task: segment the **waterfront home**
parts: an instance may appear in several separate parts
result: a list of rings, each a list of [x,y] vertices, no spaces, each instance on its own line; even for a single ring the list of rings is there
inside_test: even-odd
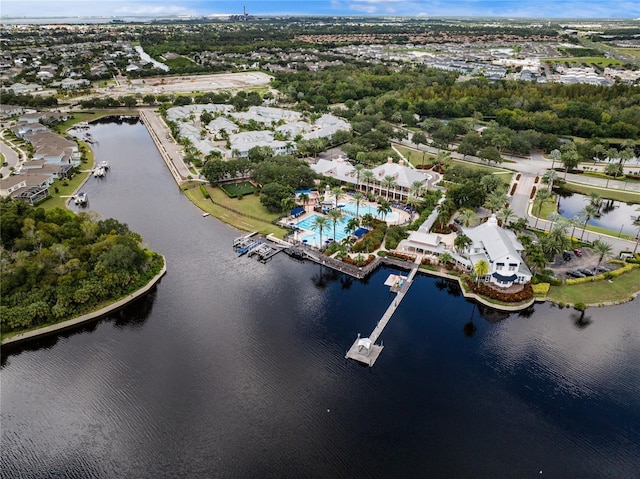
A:
[[[10,196],[16,199],[22,199],[33,205],[45,198],[49,196],[48,179],[41,175],[37,177],[35,176],[30,178],[26,175],[16,175],[0,180],[0,196],[5,197]]]
[[[524,248],[517,239],[513,231],[501,228],[494,213],[486,222],[473,228],[463,228],[463,233],[473,241],[464,253],[474,267],[481,260],[485,260],[489,265],[489,273],[480,280],[491,283],[503,288],[516,284],[524,284],[531,280],[532,274],[520,255]]]

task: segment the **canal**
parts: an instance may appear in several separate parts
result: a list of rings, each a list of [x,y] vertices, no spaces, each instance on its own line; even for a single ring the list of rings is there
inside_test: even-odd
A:
[[[179,191],[142,124],[101,123],[91,127],[98,161],[108,160],[111,168],[105,179],[91,178],[83,189],[88,193],[90,211],[125,222],[168,260],[168,272],[152,294],[105,320],[19,348],[2,348],[0,473],[1,477],[69,477],[73,478],[154,477],[315,477],[319,478],[390,477],[476,478],[481,477],[634,477],[640,458],[640,301],[603,309],[589,308],[582,320],[576,311],[542,304],[516,315],[481,309],[464,299],[454,283],[420,275],[382,335],[385,349],[372,370],[343,359],[357,332],[368,333],[391,301],[383,281],[392,269],[383,268],[364,281],[357,281],[310,263],[300,263],[280,254],[264,266],[251,258],[237,258],[230,245],[239,232],[201,213]]]

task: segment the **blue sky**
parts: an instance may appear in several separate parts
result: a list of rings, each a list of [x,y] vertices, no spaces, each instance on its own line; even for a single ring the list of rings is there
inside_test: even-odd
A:
[[[640,18],[640,1],[636,0],[429,0],[252,0],[241,1],[124,0],[1,0],[0,15],[5,16],[49,17],[54,16],[132,16],[201,15],[242,13],[242,6],[246,5],[248,13],[259,15],[392,15],[415,16],[475,16],[575,18]]]

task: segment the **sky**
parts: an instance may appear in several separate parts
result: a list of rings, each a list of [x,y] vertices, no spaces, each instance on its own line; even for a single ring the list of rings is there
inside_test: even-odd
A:
[[[256,15],[339,15],[408,16],[484,16],[546,18],[640,18],[640,1],[636,0],[351,0],[240,0],[233,1],[145,0],[1,0],[0,5],[0,15],[4,17],[56,17],[79,16],[151,16],[241,14],[244,4],[248,13]]]

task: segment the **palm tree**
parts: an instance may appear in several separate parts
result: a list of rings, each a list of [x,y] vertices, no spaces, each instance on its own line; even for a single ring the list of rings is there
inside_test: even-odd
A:
[[[534,202],[534,207],[537,211],[536,216],[536,222],[534,227],[537,228],[538,221],[541,211],[543,205],[550,199],[551,195],[549,191],[544,189],[537,190],[537,193]]]
[[[383,186],[387,188],[387,194],[386,198],[388,201],[389,197],[390,191],[391,188],[396,186],[397,185],[394,177],[390,175],[386,175],[383,179],[382,182]]]
[[[612,251],[612,246],[604,241],[599,240],[595,240],[592,245],[592,250],[596,252],[600,256],[596,267],[594,273],[600,265],[603,259],[611,257]]]
[[[611,175],[612,176],[616,179],[619,172],[619,168],[617,163],[608,163],[605,167],[604,172],[607,176],[607,182],[605,188],[608,188],[609,183]]]
[[[601,144],[595,144],[592,150],[594,157],[593,156],[594,163],[595,163],[603,158],[601,157],[605,154],[606,150],[605,147]]]
[[[330,192],[333,197],[334,197],[335,207],[336,208],[338,207],[338,203],[340,198],[342,197],[344,193],[342,187],[337,187],[331,188]]]
[[[453,261],[453,257],[452,256],[449,252],[445,251],[446,252],[441,253],[439,257],[439,262],[447,267],[446,266]]]
[[[335,208],[327,213],[328,217],[329,217],[333,224],[333,235],[334,243],[336,240],[336,226],[338,222],[339,222],[343,215],[341,209]]]
[[[554,169],[555,163],[555,162],[560,160],[561,158],[561,154],[560,150],[556,149],[554,149],[549,153],[549,157],[551,157],[552,161],[552,169]]]
[[[306,193],[300,193],[299,196],[299,200],[302,201],[304,209],[306,210],[306,207],[309,201],[309,195]]]
[[[582,219],[579,215],[575,215],[569,220],[569,224],[572,228],[571,238],[574,238],[575,228],[581,226],[582,224]]]
[[[281,200],[281,206],[283,211],[288,212],[286,211],[291,211],[295,205],[295,201],[290,197],[286,197]]]
[[[537,272],[545,268],[547,261],[547,259],[540,245],[532,245],[532,248],[526,254],[526,261],[533,275],[536,276]]]
[[[409,195],[411,196],[418,197],[422,196],[422,195],[425,185],[422,181],[416,180],[411,183],[409,190]]]
[[[633,226],[637,227],[636,238],[636,244],[634,248],[633,254],[635,255],[639,244],[640,242],[640,215],[633,218]]]
[[[569,143],[563,148],[564,150],[562,153],[561,160],[564,164],[565,168],[564,180],[566,180],[567,174],[569,169],[572,169],[578,166],[580,159],[575,143]]]
[[[353,234],[360,226],[360,221],[356,218],[352,218],[350,219],[349,219],[346,225],[345,230],[349,235]]]
[[[371,182],[375,180],[375,174],[372,170],[366,169],[361,172],[360,176],[362,180],[366,181],[366,185],[367,185],[366,190],[367,194],[369,191],[369,187]]]
[[[470,209],[465,209],[459,214],[458,218],[462,221],[462,224],[466,227],[468,227],[476,221],[476,215],[474,211]]]
[[[439,167],[439,169],[443,170],[447,168],[445,168],[449,164],[451,157],[449,152],[445,151],[439,151],[436,156],[435,160],[434,161],[435,165]]]
[[[493,213],[497,210],[503,207],[506,203],[508,199],[506,195],[502,190],[496,190],[488,194],[483,205],[487,208]]]
[[[323,229],[328,226],[330,220],[327,216],[316,215],[313,220],[311,226],[312,229],[319,232],[319,248],[323,247],[322,246],[322,237]]]
[[[550,230],[549,234],[541,238],[541,247],[548,259],[552,260],[555,256],[568,248],[570,244],[566,234],[567,224],[560,222],[555,224],[554,228]]]
[[[366,213],[362,218],[362,224],[366,226],[372,226],[375,222],[375,217],[370,213]]]
[[[474,264],[474,271],[476,275],[477,284],[479,284],[480,278],[484,277],[485,276],[489,273],[489,264],[486,260],[482,259],[481,259]]]
[[[603,199],[595,192],[591,192],[586,199],[589,203],[595,207],[596,207],[598,214],[601,208]]]
[[[381,198],[380,200],[379,198],[379,204],[377,210],[378,214],[383,217],[382,218],[384,222],[385,219],[387,214],[391,209],[391,205],[389,201]]]
[[[497,216],[502,222],[503,227],[506,227],[510,219],[514,217],[515,215],[514,211],[510,208],[506,207],[504,207],[498,212]]]
[[[595,206],[591,204],[589,204],[583,208],[580,212],[579,214],[584,218],[584,224],[582,233],[581,237],[581,241],[583,239],[584,233],[589,220],[594,216],[597,214],[597,210]]]
[[[413,216],[416,211],[418,206],[422,204],[424,200],[422,198],[414,196],[411,196],[407,199],[406,204],[411,207],[411,221],[413,221]]]
[[[548,188],[550,191],[553,189],[553,185],[556,180],[557,180],[558,176],[557,172],[553,169],[548,171],[544,174],[543,178],[547,183],[549,185]]]
[[[354,198],[356,205],[356,216],[359,217],[359,209],[360,203],[361,205],[365,198],[365,197],[361,192],[357,192],[354,194]]]
[[[351,174],[356,177],[356,191],[359,190],[360,184],[360,178],[362,174],[362,173],[365,168],[363,164],[357,163],[354,167],[354,168]]]
[[[462,251],[472,244],[473,242],[470,237],[469,237],[463,233],[462,234],[458,234],[454,240],[454,247],[455,245],[457,251],[460,252]]]
[[[549,228],[550,232],[552,230],[555,223],[561,216],[559,213],[555,212],[550,212],[547,216],[547,220],[551,223]]]

